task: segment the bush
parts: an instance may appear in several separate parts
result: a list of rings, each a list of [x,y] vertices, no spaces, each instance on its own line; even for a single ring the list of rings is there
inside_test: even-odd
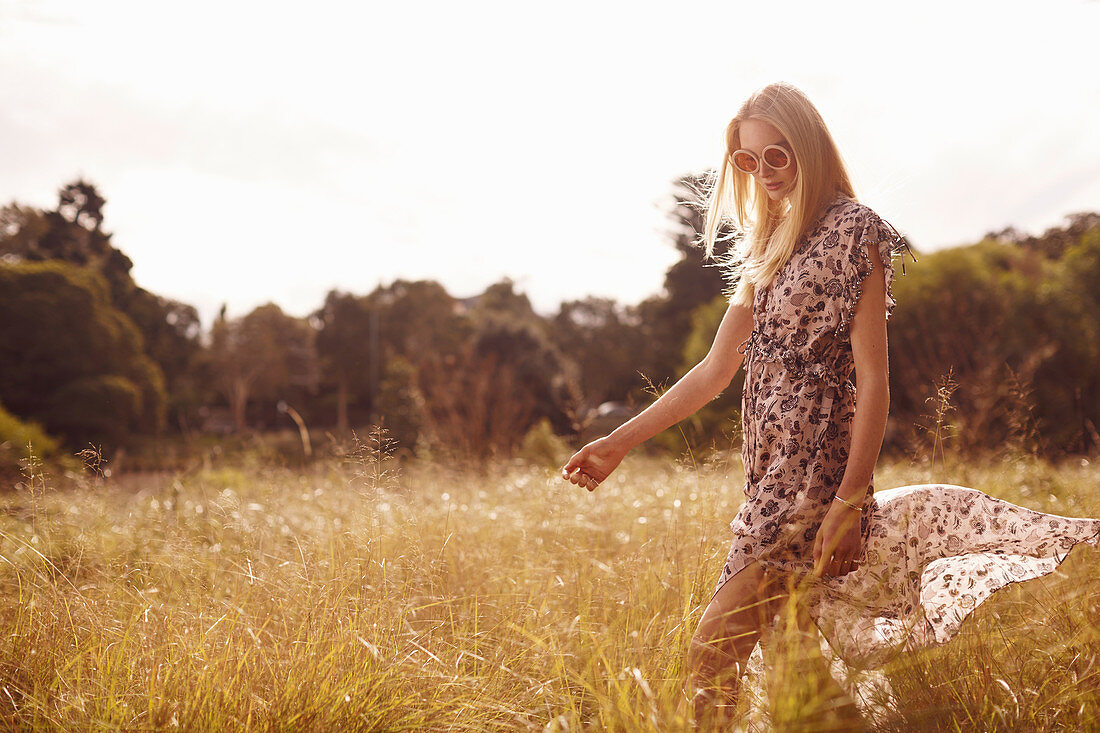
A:
[[[549,418],[542,418],[527,432],[523,439],[516,457],[530,464],[556,468],[561,466],[569,457],[572,451],[562,438],[555,434]]]
[[[113,449],[122,443],[131,425],[135,424],[142,409],[142,394],[138,387],[130,380],[118,375],[101,375],[77,379],[61,387],[51,401],[51,423],[75,444],[77,438],[84,436],[94,436]]]
[[[52,458],[58,454],[59,446],[58,441],[48,435],[35,423],[22,421],[0,406],[0,490],[8,489],[21,475],[21,461],[30,459],[32,454],[38,458]]]

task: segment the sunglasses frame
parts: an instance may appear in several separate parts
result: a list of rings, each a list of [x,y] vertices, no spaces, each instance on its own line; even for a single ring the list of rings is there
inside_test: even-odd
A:
[[[781,150],[787,157],[787,161],[786,165],[779,167],[768,164],[768,166],[774,170],[784,170],[790,166],[791,162],[794,158],[793,152],[781,145],[777,144],[769,144],[763,148],[759,156],[752,152],[746,149],[739,149],[733,152],[729,157],[731,163],[737,170],[750,175],[755,174],[760,168],[762,163],[767,163],[764,159],[769,149],[774,148]],[[756,169],[752,171],[746,171],[736,164],[736,156],[742,153],[749,155],[756,163]]]

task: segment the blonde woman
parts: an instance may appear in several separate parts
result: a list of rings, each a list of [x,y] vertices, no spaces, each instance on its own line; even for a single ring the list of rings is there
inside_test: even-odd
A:
[[[726,129],[725,152],[710,191],[704,236],[709,255],[722,225],[731,223],[745,234],[731,263],[738,283],[708,355],[645,411],[577,452],[562,469],[563,478],[593,491],[635,446],[693,413],[727,387],[739,368],[746,369],[742,405],[745,500],[731,524],[735,536],[716,588],[700,620],[687,660],[692,684],[712,694],[696,698],[706,705],[730,704],[736,697],[742,666],[795,583],[810,589],[801,604],[803,626],[812,617],[833,649],[849,662],[870,665],[891,649],[947,641],[972,609],[1000,586],[1050,572],[1076,542],[1097,542],[1100,520],[1063,518],[1026,510],[966,488],[943,485],[912,486],[875,494],[872,479],[889,412],[887,320],[892,310],[893,257],[908,249],[899,234],[883,219],[857,199],[841,156],[819,112],[798,88],[779,82],[758,90],[746,100]]]

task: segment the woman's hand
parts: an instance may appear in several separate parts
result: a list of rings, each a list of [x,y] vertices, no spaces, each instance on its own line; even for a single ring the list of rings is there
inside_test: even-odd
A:
[[[858,561],[861,549],[860,512],[841,503],[834,501],[822,522],[815,539],[813,554],[815,575],[842,576],[858,568]]]
[[[562,469],[562,479],[584,487],[593,492],[597,485],[606,479],[609,474],[616,468],[625,456],[627,451],[622,449],[608,437],[603,437],[589,443],[573,455]]]

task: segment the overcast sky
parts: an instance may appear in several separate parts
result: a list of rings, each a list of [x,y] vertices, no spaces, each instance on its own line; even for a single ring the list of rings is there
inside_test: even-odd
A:
[[[820,109],[851,168],[859,196],[925,251],[970,242],[1007,225],[1038,232],[1076,211],[1100,210],[1100,1],[1077,0],[918,3],[852,2],[423,2],[160,2],[0,0],[0,201],[53,207],[59,186],[83,175],[107,198],[105,227],[134,262],[134,277],[146,289],[197,305],[207,324],[223,301],[234,316],[270,300],[297,316],[310,313],[333,287],[363,294],[395,278],[438,280],[456,296],[469,296],[507,275],[546,313],[563,301],[594,294],[633,304],[656,292],[675,254],[665,237],[669,184],[682,174],[714,166],[722,155],[724,126],[751,90],[782,79],[801,87]]]

